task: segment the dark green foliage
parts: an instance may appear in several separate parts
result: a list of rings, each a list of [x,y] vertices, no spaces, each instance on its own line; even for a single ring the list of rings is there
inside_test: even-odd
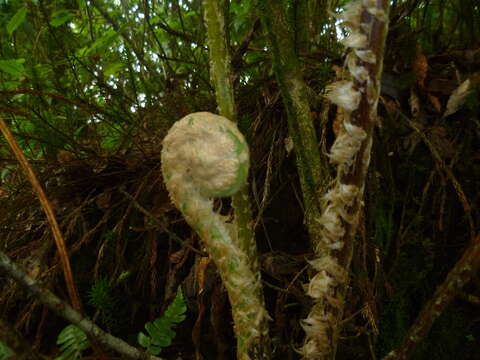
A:
[[[186,317],[185,313],[187,309],[180,286],[177,291],[177,294],[174,300],[169,306],[162,317],[158,318],[152,322],[145,323],[145,328],[148,334],[141,332],[138,335],[138,343],[145,348],[148,353],[155,355],[159,355],[163,348],[170,346],[174,337],[176,336],[176,332],[171,328],[183,321]]]
[[[425,303],[432,294],[435,288],[432,284],[432,276],[430,273],[433,266],[433,259],[429,254],[429,243],[416,238],[415,241],[406,246],[402,250],[396,266],[390,281],[393,288],[394,294],[390,296],[385,296],[380,317],[380,327],[379,350],[381,355],[384,355],[391,350],[399,346],[411,324],[420,310],[423,303]]]
[[[113,307],[112,294],[112,289],[107,279],[102,277],[96,280],[88,294],[88,303],[93,306],[100,310],[105,311],[111,311]]]
[[[412,356],[412,360],[431,359],[439,360],[464,359],[476,359],[478,355],[478,334],[473,334],[472,329],[469,324],[468,314],[461,310],[449,308],[440,317],[436,322],[431,330],[431,334],[427,340],[419,346],[417,350]]]
[[[0,360],[4,360],[10,358],[8,357],[12,355],[12,353],[11,349],[2,342],[0,340]]]
[[[11,19],[6,26],[8,34],[10,35],[24,22],[27,12],[28,11],[26,6],[24,6],[19,9]]]
[[[112,323],[115,319],[115,313],[117,306],[117,299],[114,297],[113,290],[109,282],[106,278],[100,277],[94,283],[88,294],[88,304],[92,306],[97,310],[98,310],[101,316],[102,322],[108,325],[112,325]]]

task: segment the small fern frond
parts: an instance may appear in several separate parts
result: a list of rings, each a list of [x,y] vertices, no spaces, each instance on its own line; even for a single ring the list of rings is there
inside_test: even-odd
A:
[[[154,355],[159,355],[163,348],[170,346],[174,337],[176,336],[176,332],[172,329],[173,325],[182,322],[186,317],[185,313],[187,308],[184,299],[180,286],[177,291],[177,294],[174,300],[168,307],[163,316],[145,324],[145,328],[148,334],[140,332],[137,339],[139,344],[146,349],[147,353]]]
[[[183,321],[186,317],[185,313],[187,308],[182,292],[181,287],[179,287],[175,298],[165,311],[164,318],[168,318],[171,323],[179,323]]]
[[[90,342],[84,332],[73,324],[70,324],[61,331],[57,338],[57,343],[60,347],[61,355],[55,358],[55,360],[76,360],[82,358],[82,352],[90,347]]]

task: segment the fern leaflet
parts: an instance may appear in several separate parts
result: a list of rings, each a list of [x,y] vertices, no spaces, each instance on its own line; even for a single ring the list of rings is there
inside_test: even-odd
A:
[[[176,336],[176,332],[172,329],[173,325],[177,324],[183,321],[186,317],[185,313],[187,309],[180,286],[179,286],[175,300],[170,304],[162,317],[156,319],[152,322],[148,322],[144,325],[148,335],[142,332],[138,333],[138,342],[142,347],[146,348],[147,353],[154,355],[159,355],[163,348],[170,346],[174,337]]]
[[[60,347],[61,355],[55,358],[55,360],[76,360],[82,358],[82,351],[87,349],[90,347],[90,343],[84,331],[72,324],[64,328],[60,333],[57,338],[57,343]]]

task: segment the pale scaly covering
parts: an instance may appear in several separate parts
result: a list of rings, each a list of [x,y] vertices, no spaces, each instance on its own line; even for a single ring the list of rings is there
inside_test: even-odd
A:
[[[198,112],[186,116],[174,124],[163,141],[163,147],[161,156],[163,177],[172,201],[182,213],[189,224],[199,234],[216,265],[225,284],[232,307],[235,330],[242,360],[257,359],[262,352],[265,324],[269,317],[259,296],[261,289],[260,277],[254,274],[250,267],[247,256],[233,241],[237,231],[234,224],[227,222],[223,216],[213,211],[213,198],[231,196],[243,186],[247,179],[249,164],[249,153],[247,143],[235,124],[224,117],[206,112]]]

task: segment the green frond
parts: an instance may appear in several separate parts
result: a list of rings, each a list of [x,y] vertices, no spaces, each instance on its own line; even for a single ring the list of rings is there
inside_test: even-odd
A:
[[[186,317],[185,313],[187,308],[184,299],[181,287],[178,287],[177,294],[174,300],[168,307],[163,316],[145,324],[145,328],[148,334],[141,332],[139,333],[137,338],[138,342],[142,347],[146,348],[146,352],[153,355],[159,355],[162,349],[171,345],[172,341],[176,335],[176,332],[171,328],[176,324],[181,323]]]
[[[70,324],[61,331],[57,338],[57,344],[61,353],[62,354],[54,359],[56,360],[76,360],[82,358],[82,352],[90,347],[90,342],[84,332],[73,324]]]

